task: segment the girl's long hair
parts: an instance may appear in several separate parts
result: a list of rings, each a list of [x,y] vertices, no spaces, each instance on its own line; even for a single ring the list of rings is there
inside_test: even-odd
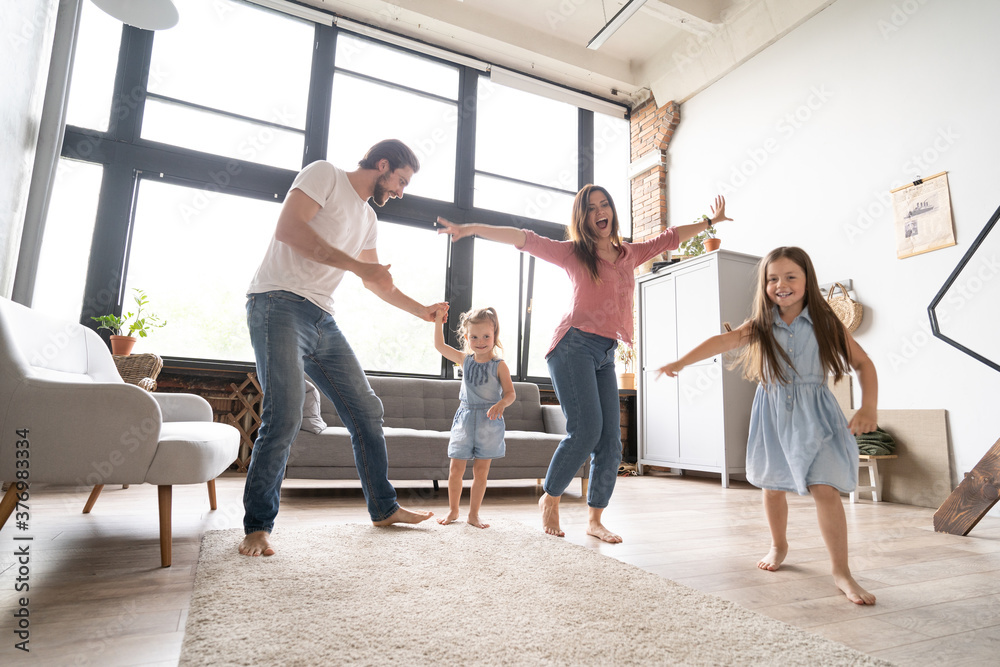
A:
[[[467,354],[472,354],[467,337],[471,325],[476,324],[489,323],[493,325],[494,357],[498,348],[502,355],[503,347],[499,339],[499,323],[497,314],[494,308],[490,307],[483,308],[473,309],[461,314],[457,332],[463,343],[463,352]]]
[[[742,368],[743,378],[765,384],[785,383],[789,380],[781,368],[778,356],[794,370],[794,366],[786,351],[778,345],[773,332],[775,309],[767,294],[767,269],[770,264],[785,257],[798,265],[804,272],[806,281],[804,303],[808,307],[818,345],[821,364],[826,375],[832,374],[837,382],[848,372],[850,357],[846,330],[822,295],[811,260],[805,251],[797,247],[780,247],[773,250],[759,262],[756,294],[747,337],[749,341],[742,349],[734,364]]]
[[[607,199],[612,212],[611,227],[611,241],[613,246],[620,250],[623,242],[620,233],[618,217],[612,196],[605,188],[591,184],[587,184],[576,195],[573,205],[571,223],[567,228],[567,236],[573,243],[576,255],[587,269],[591,277],[595,283],[600,283],[598,264],[597,244],[598,238],[595,230],[590,228],[587,224],[587,218],[590,196],[595,191],[601,192]]]

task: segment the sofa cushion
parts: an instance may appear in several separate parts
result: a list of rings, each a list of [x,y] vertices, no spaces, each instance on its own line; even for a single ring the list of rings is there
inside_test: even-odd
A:
[[[321,433],[327,426],[321,415],[321,394],[317,387],[310,381],[306,378],[305,383],[305,395],[301,428],[311,433]]]

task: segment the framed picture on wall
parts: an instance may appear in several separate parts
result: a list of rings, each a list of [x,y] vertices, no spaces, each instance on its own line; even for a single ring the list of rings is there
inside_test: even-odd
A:
[[[895,225],[897,258],[901,259],[946,247],[956,245],[950,202],[950,195],[946,171],[924,179],[920,179],[891,191]]]

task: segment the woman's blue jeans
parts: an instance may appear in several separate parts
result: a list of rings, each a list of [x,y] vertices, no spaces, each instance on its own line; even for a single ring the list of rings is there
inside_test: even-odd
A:
[[[256,361],[257,376],[263,390],[261,420],[246,479],[244,498],[244,529],[247,534],[258,531],[272,531],[279,506],[280,488],[291,446],[301,426],[305,388],[303,379],[306,372],[316,385],[332,402],[350,434],[357,469],[372,522],[386,519],[399,509],[395,490],[387,479],[387,452],[382,427],[383,405],[373,391],[356,356],[331,315],[301,296],[284,290],[248,295],[247,319]]]
[[[561,442],[551,460],[543,486],[544,491],[551,496],[561,496],[581,467],[590,458],[591,465],[587,505],[596,508],[606,508],[614,491],[622,454],[620,426],[620,403],[614,361],[617,341],[571,328],[547,357],[548,366],[555,391],[567,421],[567,435]]]

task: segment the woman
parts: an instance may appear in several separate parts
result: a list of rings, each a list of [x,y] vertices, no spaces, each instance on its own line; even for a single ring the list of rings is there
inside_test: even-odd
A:
[[[539,502],[545,533],[561,537],[565,535],[559,524],[559,504],[561,496],[581,466],[590,458],[587,534],[609,543],[620,543],[623,538],[607,529],[600,520],[614,489],[621,457],[620,406],[614,363],[618,340],[632,345],[634,274],[636,267],[704,231],[710,225],[726,220],[724,198],[717,197],[710,217],[693,224],[669,228],[655,238],[636,244],[621,241],[618,218],[611,195],[602,186],[586,185],[575,197],[567,241],[555,241],[526,230],[477,224],[457,225],[439,217],[440,233],[447,233],[453,241],[473,235],[497,242],[510,244],[520,250],[564,268],[573,284],[573,300],[556,329],[546,358],[555,391],[567,420],[567,434],[552,457],[543,486],[544,493]]]

